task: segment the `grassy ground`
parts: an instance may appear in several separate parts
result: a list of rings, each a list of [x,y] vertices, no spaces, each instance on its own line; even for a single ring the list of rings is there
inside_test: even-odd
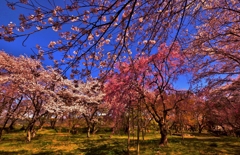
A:
[[[108,133],[95,135],[90,138],[86,138],[86,134],[82,134],[72,135],[68,133],[57,133],[53,130],[49,130],[43,129],[44,130],[38,131],[37,136],[30,143],[26,141],[24,137],[27,134],[23,132],[18,132],[14,133],[4,134],[1,142],[0,140],[0,154],[7,154],[11,155],[16,154],[35,154],[39,155],[52,154],[56,155],[60,154],[73,155],[77,154],[82,155],[122,155],[126,154],[127,136],[113,135],[110,139]],[[212,155],[225,154],[240,154],[240,138],[230,137],[216,137],[203,134],[199,135],[182,138],[178,136],[169,136],[169,145],[166,147],[158,147],[158,142],[160,137],[158,133],[150,133],[145,137],[145,141],[141,140],[140,150],[140,154],[142,155],[173,154],[171,155],[182,154],[187,155],[208,154]],[[132,140],[131,143],[131,150],[130,154],[135,155],[136,141]]]

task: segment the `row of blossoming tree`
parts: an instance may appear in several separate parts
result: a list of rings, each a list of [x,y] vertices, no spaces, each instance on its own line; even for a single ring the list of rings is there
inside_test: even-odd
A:
[[[7,125],[11,128],[14,123],[20,120],[28,124],[26,126],[27,138],[30,141],[35,132],[37,122],[42,126],[46,117],[55,118],[55,122],[65,115],[78,118],[84,118],[87,126],[87,136],[90,137],[90,131],[94,132],[95,126],[101,113],[108,114],[115,126],[122,121],[122,115],[126,116],[130,119],[131,112],[136,112],[138,137],[140,130],[150,128],[142,124],[143,120],[142,117],[146,117],[145,122],[153,120],[157,123],[161,136],[160,145],[167,145],[167,135],[171,127],[178,132],[188,128],[198,129],[200,133],[203,129],[213,130],[214,126],[220,126],[227,133],[237,133],[240,126],[239,118],[238,89],[238,77],[230,80],[231,82],[215,89],[209,89],[195,94],[190,91],[174,89],[174,83],[180,75],[190,72],[189,67],[186,63],[186,57],[182,54],[178,44],[173,44],[169,46],[163,44],[158,49],[156,54],[150,56],[146,55],[138,56],[127,61],[117,63],[114,70],[109,73],[104,84],[96,80],[90,78],[85,82],[77,80],[70,80],[60,74],[60,71],[51,67],[44,68],[40,61],[30,58],[22,56],[16,57],[7,54],[3,51],[0,52],[0,62],[1,74],[0,78],[1,88],[1,123],[0,136]],[[130,135],[131,126],[127,123],[127,131]],[[73,130],[76,123],[71,126]],[[171,47],[171,52],[168,51]]]
[[[98,110],[105,107],[101,106],[104,95],[101,89],[101,84],[96,80],[90,79],[86,82],[74,80],[68,80],[61,75],[58,70],[48,67],[47,69],[43,68],[41,62],[24,56],[17,57],[11,56],[2,51],[0,53],[0,57],[1,79],[0,77],[1,91],[0,93],[1,97],[1,119],[4,120],[0,133],[1,136],[3,129],[10,121],[23,120],[27,120],[27,124],[26,128],[28,140],[31,141],[31,135],[33,135],[36,122],[42,120],[40,119],[47,115],[61,116],[67,113],[77,112],[78,115],[82,115],[87,119],[88,128],[90,128],[94,113]]]

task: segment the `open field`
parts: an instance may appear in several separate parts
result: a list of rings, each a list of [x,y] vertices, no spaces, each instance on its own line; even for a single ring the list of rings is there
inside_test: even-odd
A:
[[[30,143],[25,140],[24,136],[26,133],[22,131],[14,133],[4,134],[1,142],[0,143],[0,154],[7,154],[11,155],[16,154],[55,154],[65,154],[69,155],[73,154],[88,155],[122,155],[127,154],[127,136],[113,135],[111,138],[109,137],[110,133],[98,134],[94,135],[90,138],[86,138],[86,134],[82,134],[72,135],[68,133],[64,132],[57,133],[53,130],[43,129],[37,133],[37,135]],[[158,133],[150,133],[146,135],[145,140],[141,140],[140,150],[140,154],[145,155],[168,154],[188,154],[192,155],[203,154],[240,154],[240,138],[232,137],[216,137],[204,134],[182,138],[178,136],[169,136],[169,145],[166,147],[158,147],[159,135]],[[131,144],[130,154],[135,155],[136,142],[132,139]]]

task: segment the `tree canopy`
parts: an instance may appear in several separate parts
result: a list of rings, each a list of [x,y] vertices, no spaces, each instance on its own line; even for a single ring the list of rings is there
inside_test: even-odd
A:
[[[239,43],[239,0],[233,0],[229,1],[221,0],[217,1],[211,0],[162,0],[158,1],[138,0],[119,0],[115,1],[101,0],[95,0],[83,1],[79,0],[60,1],[50,0],[46,3],[38,2],[34,0],[25,0],[15,1],[7,0],[7,5],[12,9],[25,8],[29,13],[19,15],[19,23],[10,23],[7,25],[2,25],[0,33],[1,39],[8,41],[13,41],[19,37],[26,37],[26,39],[32,34],[51,29],[59,36],[59,40],[53,40],[49,43],[48,48],[42,48],[47,45],[36,45],[37,55],[38,58],[48,55],[50,59],[54,59],[56,65],[67,64],[65,70],[72,68],[73,74],[90,75],[93,68],[98,68],[100,73],[105,72],[113,68],[114,63],[128,59],[133,54],[140,54],[142,53],[153,54],[161,44],[166,43],[179,42],[182,50],[189,48],[192,54],[196,53],[200,55],[214,55],[214,59],[228,58],[237,63],[238,63]],[[55,58],[54,53],[62,53],[60,59]],[[231,53],[228,49],[231,48]]]

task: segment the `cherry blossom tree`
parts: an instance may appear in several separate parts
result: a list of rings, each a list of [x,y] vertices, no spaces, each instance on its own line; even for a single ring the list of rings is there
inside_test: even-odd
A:
[[[23,62],[25,59],[23,57],[19,58],[19,60],[22,60],[22,61],[19,61],[19,64],[18,64],[18,59],[8,55],[5,52],[2,51],[0,52],[0,60],[1,60],[0,68],[1,68],[1,114],[4,121],[3,123],[2,129],[5,127],[9,120],[12,118],[16,117],[16,111],[22,108],[23,100],[25,105],[24,97],[21,93],[19,93],[19,88],[18,85],[19,84],[18,81],[19,73],[21,73],[23,67],[26,67],[26,66],[20,66],[18,66],[20,63],[22,63],[22,65],[28,63],[27,61]],[[21,113],[24,114],[26,112],[26,110],[23,110],[27,108],[22,109]],[[36,62],[35,65],[38,65],[38,63]],[[13,80],[14,78],[16,78],[16,80]],[[20,70],[20,66],[22,67]],[[2,134],[2,130],[1,130],[1,134]],[[19,115],[21,117],[22,115]]]
[[[20,109],[19,107],[22,103],[23,97],[18,95],[17,93],[10,89],[5,89],[7,88],[3,86],[1,88],[1,96],[0,94],[1,103],[0,101],[1,105],[0,116],[3,124],[1,124],[0,133],[0,138],[1,140],[3,130],[4,130],[7,124],[11,119],[12,123],[11,121],[12,126],[13,124],[18,118],[18,117],[16,117],[16,112],[17,116],[20,115],[19,113],[20,113],[24,112],[22,110],[20,111],[17,113],[18,110]],[[9,128],[11,129],[12,127],[10,124]],[[10,87],[9,84],[7,87]]]
[[[186,72],[185,60],[180,51],[179,46],[175,43],[168,47],[164,44],[160,46],[157,53],[151,56],[143,55],[145,56],[137,56],[136,59],[130,60],[133,62],[125,62],[119,63],[116,69],[118,70],[110,79],[108,82],[108,87],[113,87],[112,90],[120,90],[118,94],[114,94],[114,97],[121,96],[124,91],[129,94],[133,95],[136,94],[136,102],[142,103],[158,124],[159,126],[161,136],[160,145],[167,145],[167,117],[168,113],[176,108],[177,104],[184,100],[187,96],[187,91],[179,91],[174,88],[174,81],[177,80],[178,76]],[[124,106],[120,101],[120,107]],[[121,97],[123,101],[125,99]],[[126,101],[125,104],[129,104]]]
[[[196,28],[196,32],[194,33],[192,42],[189,43],[189,47],[185,51],[192,63],[191,67],[193,72],[193,78],[192,82],[194,91],[198,91],[202,93],[206,100],[208,97],[207,103],[210,102],[207,108],[209,114],[213,114],[212,111],[217,103],[215,100],[220,102],[223,107],[231,106],[231,102],[224,102],[228,97],[227,93],[234,93],[229,88],[226,92],[226,87],[234,87],[239,75],[239,68],[240,64],[239,53],[240,49],[239,48],[239,9],[240,5],[239,1],[226,1],[222,0],[218,1],[205,1],[198,5],[202,10],[198,17],[199,23]],[[211,116],[207,116],[211,120],[216,117]],[[224,113],[217,112],[220,119],[220,115]],[[223,114],[221,118],[226,119]],[[222,98],[222,101],[216,100]],[[219,97],[216,97],[218,93]],[[204,104],[206,104],[204,100]]]
[[[54,93],[50,96],[55,98],[53,98],[53,100],[48,101],[47,99],[48,103],[43,105],[44,110],[57,116],[61,116],[62,114],[67,113],[70,115],[81,116],[81,115],[85,118],[88,128],[89,129],[93,129],[94,131],[97,123],[98,123],[97,118],[102,109],[108,110],[105,104],[103,106],[102,101],[103,101],[104,93],[102,92],[100,83],[96,80],[89,80],[86,82],[74,80],[62,79],[56,79],[59,81],[51,81],[53,85],[52,84],[51,93]],[[71,132],[75,132],[75,124],[70,128]],[[88,135],[90,138],[90,134],[88,131]],[[43,101],[46,102],[46,100]]]
[[[211,114],[209,118],[208,118],[210,122],[211,122],[216,126],[221,126],[221,127],[225,132],[225,133],[229,134],[233,133],[233,134],[238,132],[240,128],[239,115],[239,105],[240,107],[239,100],[239,77],[235,78],[237,79],[231,80],[234,82],[225,85],[217,89],[213,90],[210,91],[210,95],[208,97],[207,95],[209,109],[210,107],[211,109]]]
[[[96,126],[98,122],[99,124],[98,118],[101,114],[103,112],[107,112],[108,106],[108,105],[103,103],[104,94],[102,90],[102,86],[100,82],[96,80],[92,79],[89,79],[89,80],[85,82],[77,80],[69,81],[71,80],[67,81],[71,83],[69,83],[59,91],[57,91],[57,93],[62,99],[65,104],[66,105],[62,105],[60,109],[64,109],[64,112],[70,113],[73,117],[73,115],[79,117],[83,116],[85,118],[88,129],[87,136],[90,137],[90,129],[93,133],[96,132]],[[57,111],[56,106],[60,104],[58,103],[55,103],[51,104],[47,104],[46,110],[47,109],[52,111],[53,113]],[[75,130],[73,125],[71,130]]]
[[[117,66],[119,73],[117,72],[111,72],[108,76],[104,86],[104,91],[106,94],[105,101],[110,104],[110,109],[108,115],[110,115],[114,124],[113,125],[113,133],[117,130],[122,129],[128,134],[128,142],[127,144],[128,148],[128,152],[130,148],[130,132],[134,133],[134,126],[137,124],[133,122],[135,122],[136,118],[139,119],[138,116],[134,116],[134,112],[138,111],[139,113],[138,105],[139,107],[138,100],[139,96],[135,89],[134,88],[133,81],[132,77],[133,75],[130,68],[128,68],[128,64],[124,62],[123,62]],[[139,147],[139,130],[138,131],[138,143],[137,141]],[[139,127],[139,122],[137,125],[139,129]],[[132,125],[132,130],[131,128]]]
[[[153,117],[158,124],[160,129],[161,138],[160,145],[167,145],[167,133],[168,129],[167,120],[168,113],[176,108],[179,103],[186,99],[188,95],[188,91],[176,90],[174,87],[174,81],[177,80],[178,76],[183,74],[187,72],[186,63],[184,56],[182,55],[178,45],[175,43],[168,47],[164,44],[159,47],[158,52],[154,55],[150,57],[150,61],[147,63],[149,67],[143,75],[143,78],[145,75],[145,82],[146,80],[145,86],[148,90],[152,91],[147,97],[145,102],[146,107]]]
[[[202,7],[205,13],[199,16],[199,21],[204,24],[199,24],[197,31],[194,35],[194,41],[190,45],[188,51],[190,54],[193,62],[194,80],[197,83],[202,81],[204,86],[208,86],[210,88],[215,88],[219,86],[223,85],[231,81],[234,77],[239,75],[240,60],[239,35],[239,20],[238,18],[240,14],[239,9],[240,5],[239,1],[226,1],[222,0],[218,1],[213,1],[205,1]],[[218,11],[216,14],[216,10]]]
[[[199,25],[196,33],[194,36],[195,40],[191,43],[187,52],[192,63],[193,73],[193,84],[196,90],[202,92],[209,92],[209,94],[205,94],[205,98],[209,98],[209,111],[212,115],[217,103],[219,103],[226,112],[231,109],[232,102],[228,102],[231,93],[235,93],[235,89],[226,89],[229,88],[235,88],[236,84],[238,80],[240,66],[239,47],[239,18],[239,1],[220,1],[215,2],[211,1],[206,1],[202,9],[204,10],[207,17],[203,15],[199,16],[199,21],[204,24]],[[216,115],[217,116],[222,119],[228,119],[224,112],[220,112],[219,109]],[[213,116],[208,117],[212,120],[211,118],[217,118]],[[231,113],[227,112],[231,115],[235,115],[234,112],[230,114]],[[218,13],[214,12],[218,9]],[[217,100],[221,98],[221,101]]]
[[[3,73],[1,76],[1,85],[7,88],[1,92],[4,95],[3,102],[6,97],[11,98],[6,115],[7,120],[11,115],[11,117],[16,117],[17,113],[19,117],[23,118],[28,121],[28,125],[26,129],[28,134],[27,135],[30,142],[31,136],[34,132],[34,126],[37,120],[47,113],[47,110],[44,110],[43,105],[48,103],[54,102],[57,98],[54,92],[51,88],[52,84],[53,83],[57,82],[61,75],[52,69],[46,70],[42,67],[41,62],[33,59],[22,56],[17,58],[9,55],[2,51],[1,52],[1,58],[0,56],[1,62],[1,70]],[[20,108],[22,111],[20,116],[19,112]],[[7,95],[10,93],[11,97]],[[8,121],[6,120],[4,124]],[[6,110],[3,111],[6,112]]]
[[[206,129],[207,127],[207,122],[209,117],[209,113],[211,113],[211,108],[210,110],[207,104],[207,101],[204,100],[202,96],[198,96],[194,97],[194,99],[195,102],[191,110],[191,111],[193,114],[193,118],[196,125],[199,133],[202,133],[203,129]]]
[[[207,105],[207,100],[206,102],[203,98],[207,96],[201,96],[197,94],[190,92],[187,99],[184,100],[184,102],[180,102],[177,106],[177,108],[169,114],[171,118],[170,117],[171,121],[170,127],[173,131],[174,129],[176,133],[183,133],[183,130],[188,130],[193,132],[197,131],[200,133],[201,133],[203,129],[207,129],[207,122],[209,117],[208,112],[209,114],[210,110]]]
[[[104,94],[102,93],[100,85],[95,80],[87,81],[86,83],[82,82],[77,82],[73,80],[70,80],[63,78],[59,71],[49,67],[46,70],[41,64],[41,62],[33,59],[21,56],[19,57],[14,57],[9,55],[2,51],[0,53],[0,58],[1,78],[0,82],[3,89],[1,91],[1,99],[2,105],[1,114],[5,116],[4,127],[9,119],[17,116],[29,122],[26,128],[28,141],[31,141],[31,137],[34,133],[34,127],[37,121],[38,121],[44,116],[49,113],[56,115],[61,115],[65,112],[69,112],[76,110],[81,113],[87,113],[87,109],[92,105],[96,105],[100,104],[103,98]]]

